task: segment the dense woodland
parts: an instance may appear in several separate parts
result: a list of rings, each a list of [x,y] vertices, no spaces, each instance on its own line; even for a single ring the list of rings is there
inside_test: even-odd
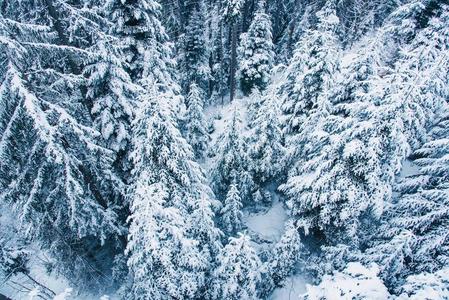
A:
[[[268,299],[292,277],[301,274],[308,282],[305,293],[290,295],[294,299],[449,299],[449,1],[443,0],[0,0],[0,292],[14,299],[101,299],[169,299]],[[287,215],[280,237],[267,242],[246,224],[246,216],[268,210],[279,200]],[[65,280],[67,287],[63,293],[47,283],[43,276]]]

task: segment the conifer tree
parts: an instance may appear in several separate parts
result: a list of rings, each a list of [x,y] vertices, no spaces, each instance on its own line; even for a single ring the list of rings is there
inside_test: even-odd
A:
[[[221,210],[222,218],[221,216],[222,221],[222,225],[228,234],[232,234],[238,232],[242,227],[242,221],[243,213],[241,212],[242,206],[240,195],[237,184],[236,183],[236,179],[234,179],[230,186],[224,202],[223,208]]]
[[[276,178],[283,170],[283,160],[285,156],[285,149],[282,143],[282,134],[278,120],[280,112],[274,99],[268,98],[266,95],[257,112],[255,119],[252,123],[253,130],[248,142],[250,151],[249,155],[250,159],[251,169],[254,174],[254,180],[259,184],[264,184],[270,179]]]
[[[180,60],[180,69],[181,85],[184,91],[190,92],[190,87],[194,82],[203,93],[208,92],[208,83],[210,72],[208,62],[208,53],[205,33],[204,29],[206,24],[204,13],[205,7],[201,2],[198,8],[193,10],[189,19],[185,35],[183,38],[183,47]]]
[[[173,79],[173,71],[174,61],[172,57],[172,50],[170,44],[166,42],[169,39],[159,18],[161,7],[160,3],[154,0],[128,0],[124,1],[118,0],[108,0],[106,4],[106,9],[113,24],[111,30],[114,35],[124,42],[121,47],[128,67],[127,71],[132,79],[133,83],[140,83],[146,85],[145,81],[150,77],[154,77],[161,86],[171,86],[170,83]]]
[[[127,246],[128,264],[133,276],[133,282],[130,296],[136,299],[190,298],[198,297],[205,283],[205,273],[209,268],[209,254],[213,245],[200,244],[199,240],[204,239],[204,233],[214,232],[214,227],[200,230],[190,217],[198,215],[196,211],[208,205],[210,192],[205,184],[205,180],[198,164],[193,161],[193,154],[190,147],[182,137],[177,127],[170,105],[171,96],[162,94],[157,89],[157,85],[151,85],[154,89],[143,100],[133,128],[134,134],[132,158],[135,167],[132,172],[133,180],[130,193],[131,208],[129,241]],[[213,226],[213,212],[201,215],[207,219],[201,221],[208,226]]]
[[[130,136],[130,124],[133,118],[134,113],[135,101],[139,89],[131,83],[131,79],[124,69],[121,62],[117,57],[121,53],[114,53],[110,50],[111,46],[100,42],[98,49],[101,59],[99,58],[86,68],[85,72],[87,76],[87,96],[93,103],[92,112],[95,122],[96,129],[102,134],[102,138],[107,142],[108,147],[116,152],[126,153],[129,148]]]
[[[33,240],[56,260],[55,270],[66,276],[74,286],[91,287],[105,287],[105,275],[110,272],[111,260],[99,258],[100,252],[112,260],[119,247],[116,242],[123,233],[124,229],[117,216],[124,189],[122,182],[115,174],[113,169],[114,153],[105,147],[100,134],[95,129],[90,118],[92,103],[86,96],[86,83],[82,73],[84,65],[99,58],[90,48],[94,40],[102,40],[105,35],[101,30],[106,21],[94,11],[88,12],[71,3],[56,4],[52,1],[41,2],[25,1],[9,1],[2,4],[0,10],[0,44],[2,60],[6,63],[1,67],[0,104],[0,155],[2,162],[0,185],[2,202],[15,207],[21,227],[20,233],[25,237]]]
[[[257,299],[257,292],[256,288],[260,281],[262,264],[254,249],[251,246],[250,238],[247,235],[241,234],[236,238],[230,238],[229,242],[222,250],[218,258],[219,265],[214,272],[214,279],[211,294],[211,299],[230,299],[234,300],[241,299]]]
[[[227,126],[222,136],[218,138],[217,143],[215,146],[215,159],[211,171],[211,178],[213,190],[219,199],[224,200],[229,186],[234,179],[238,180],[238,185],[242,200],[245,201],[248,196],[247,191],[251,190],[249,176],[247,172],[247,161],[248,159],[245,151],[246,145],[242,137],[239,135],[240,121],[236,112],[234,112],[231,121]]]
[[[207,126],[205,118],[203,111],[204,96],[199,88],[197,84],[193,83],[190,86],[189,93],[187,99],[187,110],[185,116],[186,122],[185,126],[186,134],[186,138],[189,143],[192,147],[196,157],[197,158],[201,159],[204,155],[207,149],[207,145],[209,138],[207,130]]]
[[[301,41],[297,43],[297,48],[291,61],[288,70],[286,70],[288,78],[283,94],[283,102],[281,108],[285,116],[283,122],[283,126],[285,133],[294,135],[299,131],[302,124],[305,123],[305,118],[309,118],[308,123],[314,120],[310,120],[312,115],[325,115],[329,109],[328,98],[335,74],[338,70],[339,45],[336,35],[336,30],[339,23],[339,19],[336,15],[335,1],[326,1],[325,6],[317,13],[318,23],[317,28],[312,30],[308,30]]]
[[[237,58],[238,29],[239,21],[244,3],[244,0],[224,0],[224,9],[223,13],[225,21],[228,24],[230,33],[230,55],[229,78],[229,82],[230,102],[232,102],[235,96],[236,80],[236,72],[238,67]]]
[[[264,90],[268,83],[271,69],[273,65],[274,56],[271,29],[271,23],[269,17],[264,11],[264,0],[259,3],[259,9],[256,13],[247,33],[241,35],[240,52],[240,65],[239,72],[241,89],[247,96],[253,88],[257,88],[260,90]]]
[[[300,260],[301,251],[303,247],[298,229],[293,221],[288,221],[285,227],[285,231],[280,240],[275,246],[273,250],[268,263],[267,272],[275,287],[282,284],[282,281],[291,275]]]

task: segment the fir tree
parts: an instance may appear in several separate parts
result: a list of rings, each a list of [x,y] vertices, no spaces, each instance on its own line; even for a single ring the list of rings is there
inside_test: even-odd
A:
[[[285,231],[280,240],[275,246],[271,253],[269,262],[268,263],[267,272],[275,287],[281,285],[283,281],[294,272],[295,268],[300,260],[300,257],[303,246],[301,240],[298,229],[293,221],[288,221],[285,227]]]
[[[204,28],[206,24],[203,10],[206,8],[202,5],[199,5],[199,8],[195,9],[190,16],[185,35],[183,38],[183,49],[180,60],[180,69],[181,85],[184,91],[191,92],[190,87],[194,82],[204,93],[208,91],[208,80],[210,76],[210,72],[208,62],[208,53],[205,33]]]
[[[274,99],[268,98],[267,95],[262,103],[261,103],[256,115],[255,119],[252,123],[253,131],[248,142],[250,151],[249,156],[250,157],[251,169],[254,173],[254,180],[259,184],[264,184],[270,179],[275,178],[282,173],[283,167],[283,160],[285,156],[285,149],[282,143],[282,135],[278,119],[280,114],[279,109]]]
[[[157,299],[170,297],[181,298],[189,298],[198,297],[205,283],[205,273],[209,268],[210,253],[217,250],[212,241],[217,233],[213,221],[213,212],[204,211],[211,203],[210,192],[205,183],[202,171],[197,163],[193,162],[193,154],[190,147],[182,137],[176,125],[176,120],[170,104],[174,96],[171,92],[161,93],[157,85],[149,84],[154,88],[142,98],[140,109],[133,126],[134,148],[131,156],[135,167],[132,172],[133,178],[130,194],[131,209],[129,242],[127,246],[129,257],[128,264],[133,276],[133,284],[131,288],[131,296],[137,299],[153,298]],[[203,218],[201,225],[190,218],[197,218],[200,212]],[[205,238],[210,239],[209,244],[200,244]],[[213,226],[205,229],[204,226]]]
[[[261,1],[259,10],[256,13],[249,28],[248,32],[241,36],[240,53],[240,66],[239,71],[241,88],[244,93],[248,95],[254,87],[263,90],[268,84],[270,73],[273,63],[273,47],[271,29],[271,23],[269,17],[264,11],[263,4]]]
[[[262,263],[254,250],[251,246],[251,242],[248,236],[241,234],[238,238],[230,238],[229,243],[223,249],[218,258],[219,265],[214,272],[214,279],[211,294],[211,299],[257,299],[257,292],[256,288],[260,281]]]
[[[58,6],[54,2],[11,1],[2,4],[0,22],[1,56],[5,64],[1,67],[0,106],[1,123],[0,128],[0,155],[2,162],[0,185],[1,189],[1,201],[15,207],[21,227],[20,233],[25,237],[34,241],[56,259],[55,270],[66,276],[74,286],[91,287],[105,287],[105,275],[110,272],[111,261],[99,257],[100,253],[112,259],[120,247],[115,242],[123,233],[124,229],[117,216],[124,190],[123,185],[113,170],[114,153],[105,147],[101,136],[95,129],[90,118],[92,103],[86,96],[86,83],[82,74],[85,64],[98,59],[98,55],[89,48],[93,46],[93,40],[100,40],[105,38],[102,28],[106,22],[95,10],[88,12],[68,2]]]
[[[189,90],[189,94],[187,98],[187,110],[185,116],[186,122],[185,126],[186,134],[186,138],[192,147],[194,151],[196,158],[202,158],[207,150],[207,145],[209,138],[207,130],[207,126],[203,110],[204,96],[196,83],[192,83]]]
[[[110,45],[98,44],[98,52],[101,56],[101,59],[97,59],[93,64],[87,67],[85,72],[88,78],[87,87],[87,97],[93,102],[92,113],[94,116],[96,129],[101,133],[109,148],[115,151],[124,153],[129,149],[130,135],[130,124],[133,118],[134,113],[135,99],[137,95],[138,88],[132,84],[129,76],[125,71],[117,57],[121,53],[114,53],[106,48]]]
[[[245,201],[249,195],[247,193],[252,187],[249,173],[247,171],[247,164],[246,145],[244,140],[239,134],[239,122],[237,112],[234,112],[231,121],[227,126],[222,136],[218,138],[217,143],[214,147],[216,153],[211,172],[211,176],[212,186],[218,198],[224,200],[229,186],[234,179],[238,179],[238,185],[242,200]]]
[[[228,234],[232,234],[238,232],[242,227],[242,221],[243,213],[241,212],[242,206],[240,195],[236,182],[235,178],[230,186],[224,202],[223,208],[221,209],[222,219],[222,225]]]

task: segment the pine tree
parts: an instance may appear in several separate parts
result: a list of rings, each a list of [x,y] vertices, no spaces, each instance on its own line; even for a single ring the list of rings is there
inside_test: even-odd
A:
[[[230,238],[229,243],[223,249],[218,258],[219,264],[214,273],[214,279],[211,294],[211,299],[230,299],[234,300],[241,299],[257,299],[257,292],[256,288],[260,281],[262,264],[259,258],[254,250],[251,246],[251,242],[248,236],[241,234],[238,238]]]
[[[285,231],[280,240],[275,246],[271,253],[269,262],[268,263],[267,272],[274,285],[273,288],[282,284],[282,281],[292,274],[301,258],[300,256],[303,247],[298,229],[293,221],[288,221],[285,227]]]
[[[257,112],[255,119],[252,123],[253,131],[248,142],[250,151],[249,156],[250,157],[251,169],[254,173],[254,180],[259,184],[264,184],[269,180],[277,177],[277,175],[281,174],[283,169],[283,160],[285,156],[285,149],[282,143],[282,133],[280,129],[280,125],[278,120],[280,112],[274,99],[268,98],[266,95]]]
[[[229,187],[233,179],[238,179],[238,188],[241,193],[242,202],[243,201],[247,200],[249,190],[251,190],[251,179],[249,174],[247,171],[247,163],[246,146],[245,142],[239,133],[240,121],[238,118],[237,112],[234,112],[231,121],[227,126],[222,136],[218,138],[217,143],[214,147],[216,155],[211,170],[211,180],[213,189],[219,200],[224,200]]]
[[[133,82],[148,85],[144,82],[150,77],[154,77],[158,84],[165,87],[170,86],[173,79],[173,71],[174,61],[172,57],[172,50],[170,44],[166,42],[168,37],[160,21],[160,13],[161,7],[160,3],[154,0],[128,0],[124,1],[118,0],[108,0],[106,4],[106,9],[113,24],[111,30],[114,35],[124,42],[121,47],[128,66],[128,72]]]
[[[189,143],[192,147],[194,151],[196,158],[201,159],[204,155],[207,149],[207,144],[209,140],[209,136],[207,130],[207,126],[203,110],[204,96],[196,83],[192,83],[189,90],[189,94],[187,98],[187,110],[185,116],[186,122],[185,126],[186,134],[186,138]]]
[[[244,4],[244,0],[226,0],[224,3],[224,9],[223,14],[225,21],[229,27],[231,40],[230,49],[230,58],[229,79],[230,101],[231,103],[233,100],[235,95],[236,81],[236,72],[238,67],[237,58],[238,29],[238,24],[241,14],[242,9]]]
[[[241,88],[243,92],[247,95],[255,88],[262,90],[267,86],[269,79],[274,57],[271,29],[271,23],[268,15],[264,12],[263,1],[262,1],[259,8],[254,17],[247,33],[243,34],[242,33],[240,47],[240,65],[239,72]]]
[[[25,1],[9,1],[2,4],[0,10],[0,53],[5,64],[1,67],[0,106],[1,123],[0,128],[0,155],[2,162],[0,185],[2,202],[15,207],[21,227],[20,233],[25,237],[33,240],[56,260],[55,270],[66,276],[74,286],[91,287],[106,287],[104,275],[110,272],[111,261],[99,257],[99,253],[112,260],[119,247],[116,242],[123,233],[124,229],[117,216],[124,190],[122,182],[114,173],[112,166],[114,155],[112,151],[106,148],[100,134],[95,130],[90,117],[92,103],[86,96],[86,82],[82,74],[85,64],[98,59],[98,55],[90,49],[94,40],[106,38],[101,29],[106,22],[95,10],[88,12],[70,3],[57,5],[52,1],[41,2]]]
[[[242,221],[243,213],[241,212],[242,206],[240,195],[236,182],[235,178],[230,186],[224,202],[223,208],[221,210],[222,218],[221,216],[222,222],[222,226],[226,231],[229,235],[238,232],[242,227]]]
[[[128,263],[133,275],[132,297],[138,299],[161,299],[169,297],[182,298],[197,297],[205,282],[204,276],[209,267],[206,255],[209,250],[200,248],[207,246],[199,244],[199,239],[205,237],[190,217],[192,209],[201,209],[204,205],[197,202],[208,201],[209,192],[199,165],[193,161],[193,154],[177,128],[170,105],[170,94],[166,99],[157,89],[155,84],[153,90],[143,101],[134,125],[134,148],[132,156],[135,167],[132,172],[133,182],[131,189],[131,209],[129,242],[127,246],[129,257]],[[201,222],[213,226],[213,213],[202,215],[208,218]],[[196,215],[194,210],[192,216]]]
[[[335,74],[338,70],[339,47],[335,32],[339,21],[335,9],[335,1],[327,1],[325,6],[316,14],[319,21],[316,30],[309,30],[298,44],[287,71],[288,77],[287,84],[284,88],[283,97],[283,102],[281,108],[285,116],[283,127],[285,132],[293,135],[299,131],[302,124],[305,123],[305,118],[309,117],[308,123],[310,123],[311,114],[324,115],[328,109],[328,98]]]
[[[113,53],[110,49],[112,45],[98,44],[98,52],[101,58],[99,58],[86,68],[85,72],[88,78],[87,87],[87,97],[93,102],[92,113],[94,116],[96,129],[101,133],[109,148],[117,152],[126,153],[129,148],[130,136],[130,124],[133,118],[134,112],[135,100],[139,88],[131,83],[131,79],[122,66],[122,63],[116,58],[121,53]]]
[[[204,13],[205,7],[201,4],[194,10],[190,16],[185,35],[183,38],[183,47],[179,64],[180,68],[181,85],[184,91],[191,92],[190,87],[194,82],[202,91],[204,93],[208,91],[208,82],[210,75],[210,71],[208,63],[208,53],[205,33],[204,29],[206,24]]]

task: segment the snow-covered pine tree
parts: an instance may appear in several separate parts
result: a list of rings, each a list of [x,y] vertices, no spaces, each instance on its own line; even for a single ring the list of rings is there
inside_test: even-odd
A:
[[[294,221],[290,220],[285,224],[285,231],[280,240],[275,246],[270,256],[267,268],[267,273],[273,285],[270,289],[280,286],[284,280],[294,272],[301,258],[301,252],[303,247],[299,231]]]
[[[136,299],[192,298],[201,296],[205,282],[205,272],[209,270],[210,253],[217,250],[212,249],[212,244],[199,244],[205,237],[205,233],[211,234],[219,232],[214,228],[213,212],[203,210],[211,204],[209,188],[205,185],[205,181],[201,168],[193,160],[194,156],[190,146],[181,135],[177,125],[176,113],[179,88],[174,81],[171,56],[164,31],[158,19],[160,6],[156,2],[147,3],[139,2],[145,10],[142,20],[146,21],[145,42],[143,52],[148,66],[142,66],[142,82],[146,89],[141,95],[139,112],[133,124],[133,151],[131,156],[134,164],[130,194],[131,212],[127,252],[129,256],[128,263],[133,279],[130,296]],[[199,214],[205,218],[202,222],[203,226],[213,226],[207,230],[199,228],[192,218]],[[150,28],[150,23],[158,29]]]
[[[15,208],[22,228],[21,233],[49,252],[57,262],[53,268],[67,277],[73,286],[106,287],[105,274],[109,273],[112,260],[116,252],[117,240],[124,230],[117,219],[118,200],[124,192],[123,185],[114,173],[112,166],[114,156],[112,151],[106,148],[100,134],[95,130],[90,118],[91,102],[85,96],[85,78],[81,75],[85,63],[99,58],[90,49],[92,40],[101,40],[105,35],[100,31],[106,21],[93,10],[89,12],[67,2],[57,3],[49,0],[44,2],[36,1],[10,1],[2,3],[0,10],[0,45],[2,58],[0,96],[0,156],[2,160],[0,185],[1,201]]]
[[[261,185],[267,183],[268,180],[273,179],[282,173],[283,169],[283,160],[285,156],[285,149],[282,143],[282,134],[279,122],[280,111],[275,99],[265,96],[257,111],[255,119],[252,123],[252,132],[248,141],[250,169],[253,173],[255,183]]]
[[[219,265],[215,270],[213,275],[214,279],[213,284],[211,288],[210,295],[212,299],[228,299],[232,300],[245,299],[257,299],[257,287],[261,278],[262,264],[255,250],[252,248],[250,239],[247,235],[241,234],[236,238],[230,238],[229,242],[222,250],[218,258]]]
[[[271,28],[271,23],[269,17],[265,12],[265,0],[261,0],[259,4],[259,8],[254,17],[249,28],[248,32],[241,35],[240,49],[239,70],[240,83],[242,91],[247,95],[250,94],[253,88],[264,90],[268,83],[271,69],[273,65],[274,55]]]
[[[242,209],[242,205],[237,183],[236,182],[237,178],[234,178],[230,186],[225,198],[223,206],[221,210],[221,220],[222,226],[228,235],[232,235],[241,230],[242,226],[242,220],[243,214],[241,210]]]
[[[133,282],[130,297],[136,299],[197,298],[205,283],[205,273],[209,267],[209,250],[200,247],[211,247],[199,243],[203,236],[190,216],[197,216],[194,210],[205,207],[197,202],[210,201],[209,192],[199,165],[193,161],[193,154],[190,147],[182,137],[177,127],[170,105],[171,96],[160,93],[154,83],[153,90],[148,92],[142,100],[139,112],[133,125],[134,134],[132,158],[135,166],[132,172],[133,182],[130,192],[131,209],[129,241],[127,246],[128,264],[133,276]],[[213,225],[213,213],[203,214],[203,224]],[[209,228],[208,232],[213,232],[215,228]]]
[[[211,183],[214,191],[218,198],[223,201],[225,199],[228,189],[234,178],[237,179],[238,188],[241,194],[242,202],[249,200],[253,187],[252,179],[247,169],[248,165],[248,158],[246,152],[246,144],[243,138],[239,133],[240,127],[240,121],[238,113],[234,111],[231,121],[228,123],[222,136],[217,139],[217,144],[214,145],[215,157],[211,170]]]
[[[92,103],[92,112],[96,129],[101,132],[102,136],[108,147],[116,152],[120,160],[125,159],[130,146],[130,124],[134,115],[134,110],[138,93],[138,87],[133,84],[130,77],[123,67],[123,65],[119,59],[120,53],[114,53],[113,49],[113,45],[100,41],[96,51],[99,55],[93,63],[86,67],[85,73],[87,78],[87,97]]]
[[[203,158],[207,150],[207,144],[209,140],[209,136],[207,130],[207,125],[203,111],[204,99],[205,96],[197,84],[192,83],[189,89],[189,93],[186,99],[187,101],[187,110],[185,116],[185,124],[186,138],[189,143],[192,147],[196,158],[199,159]]]
[[[121,45],[128,68],[127,70],[134,84],[135,83],[147,84],[140,81],[149,77],[154,77],[161,86],[169,86],[173,78],[173,73],[174,59],[171,57],[172,53],[171,45],[167,43],[168,37],[159,19],[161,7],[160,2],[153,0],[107,0],[106,6],[106,10],[113,24],[111,28],[112,33],[124,43]]]
[[[230,102],[234,100],[236,85],[236,72],[238,67],[237,56],[238,33],[238,29],[239,21],[241,14],[245,1],[243,0],[225,0],[223,6],[223,13],[224,19],[227,24],[229,28],[230,36],[230,53],[229,76],[229,84]]]
[[[288,78],[286,85],[283,87],[282,98],[283,102],[281,108],[284,114],[283,127],[284,132],[291,135],[294,135],[301,131],[300,127],[310,115],[324,115],[328,109],[329,93],[335,77],[335,74],[338,70],[339,46],[336,34],[336,29],[339,22],[335,9],[335,0],[325,2],[325,6],[317,13],[318,23],[316,29],[308,30],[297,46],[297,48],[287,70]]]
[[[420,173],[409,178],[405,177],[398,187],[398,191],[401,195],[393,204],[391,209],[384,216],[375,241],[371,242],[373,246],[366,251],[366,260],[378,261],[382,268],[382,276],[391,287],[399,287],[407,274],[418,274],[422,272],[434,272],[443,268],[449,262],[447,234],[449,225],[447,221],[449,212],[447,200],[447,186],[448,178],[447,167],[448,141],[447,112],[438,128],[437,137],[425,144],[414,153],[415,162],[420,168]],[[405,241],[406,248],[397,246],[398,241]],[[442,135],[442,128],[446,129]]]
[[[205,33],[205,27],[206,23],[204,14],[205,7],[201,0],[199,6],[193,10],[189,19],[185,34],[183,38],[183,46],[179,66],[180,70],[181,86],[185,92],[190,92],[190,87],[192,83],[195,83],[202,91],[204,93],[208,92],[209,84],[210,71],[208,63],[208,52]]]

